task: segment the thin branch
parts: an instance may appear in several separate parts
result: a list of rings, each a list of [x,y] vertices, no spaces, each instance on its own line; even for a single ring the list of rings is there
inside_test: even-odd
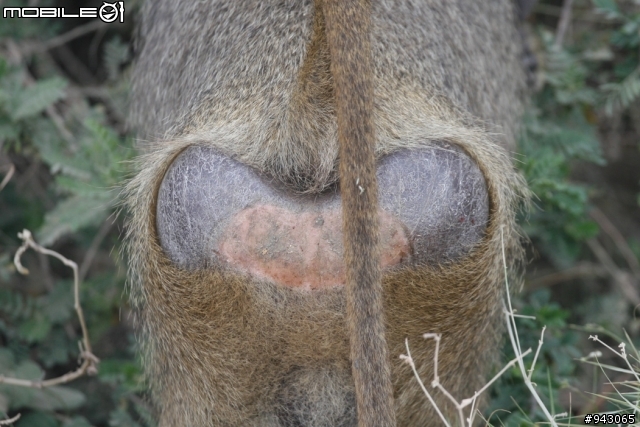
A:
[[[431,386],[435,387],[435,383],[439,384],[438,366],[439,346],[440,344],[441,334],[435,333],[427,333],[423,334],[423,339],[434,339],[436,343],[436,347],[434,355],[434,380]]]
[[[511,315],[515,318],[525,319],[536,320],[536,318],[535,316],[527,315],[513,314]]]
[[[564,0],[560,20],[557,28],[555,40],[555,45],[558,49],[562,46],[564,38],[570,24],[571,20],[573,0]]]
[[[467,419],[468,425],[469,427],[473,426],[473,421],[477,410],[476,407],[477,399],[474,398],[472,402],[472,405],[469,412],[469,416]],[[497,377],[494,378],[497,379]]]
[[[432,405],[433,406],[443,422],[447,427],[451,427],[449,423],[442,413],[432,397],[426,388],[418,373],[411,355],[408,343],[408,339],[406,337],[405,342],[405,346],[407,351],[407,355],[400,355],[399,357],[404,361],[409,364],[414,374],[414,376],[417,380],[423,392],[427,397]]]
[[[506,290],[506,297],[508,308],[505,312],[508,333],[512,347],[516,356],[523,355],[521,349],[515,321],[514,313],[511,302],[507,266],[503,238],[503,230],[501,227],[502,253],[505,277],[504,275]],[[531,393],[533,397],[545,415],[549,422],[554,427],[558,427],[555,420],[546,407],[535,389],[534,383],[529,379],[522,358],[518,359],[518,365],[524,380],[525,384]]]
[[[15,166],[12,164],[9,165],[9,170],[5,176],[0,184],[0,192],[6,186],[12,177],[15,172]]]
[[[479,390],[475,392],[471,398],[463,399],[460,404],[462,408],[467,407],[469,403],[477,401],[477,397],[487,389],[510,368],[521,361],[524,357],[530,354],[532,350],[528,348],[525,352],[518,356],[513,359],[508,363],[489,381]]]
[[[598,260],[605,268],[614,280],[614,282],[625,296],[635,305],[640,304],[640,296],[637,289],[637,284],[631,274],[618,268],[607,252],[596,239],[589,239],[586,243]]]
[[[448,392],[440,382],[438,369],[439,346],[442,334],[428,333],[422,336],[426,339],[435,339],[436,347],[433,359],[434,379],[431,384],[433,388],[437,388],[444,396],[454,404],[460,419],[460,425],[464,426],[466,421],[469,427],[473,426],[473,421],[476,411],[476,404],[479,396],[491,386],[508,369],[517,364],[522,374],[524,381],[532,396],[547,418],[551,426],[558,427],[554,417],[549,412],[535,389],[535,385],[530,379],[543,343],[543,338],[546,327],[542,329],[541,336],[531,367],[528,372],[525,368],[523,359],[532,352],[531,348],[521,352],[520,344],[515,322],[516,315],[511,303],[505,249],[502,243],[502,254],[505,278],[506,294],[506,302],[502,301],[504,305],[508,332],[516,357],[503,367],[497,374],[472,396],[459,402]],[[400,358],[409,364],[420,387],[446,426],[450,427],[449,423],[442,413],[424,384],[417,371],[409,349],[408,339],[405,339],[406,355],[400,355]],[[464,409],[470,405],[469,417],[464,418]],[[529,316],[517,316],[521,317],[531,317]]]
[[[553,286],[554,285],[567,282],[576,279],[587,277],[600,277],[605,276],[608,274],[605,268],[594,263],[582,262],[574,266],[566,269],[534,278],[528,281],[526,288],[530,290]]]
[[[595,207],[590,210],[590,215],[598,224],[601,229],[611,238],[629,266],[637,280],[640,280],[640,262],[629,246],[626,240],[620,232],[601,210]]]
[[[423,336],[424,339],[434,339],[436,343],[436,348],[434,354],[434,378],[431,384],[432,387],[440,390],[455,406],[458,411],[461,422],[463,425],[464,416],[461,405],[459,403],[441,384],[439,379],[438,368],[439,345],[440,345],[441,334],[433,333],[425,333]]]
[[[436,350],[434,356],[434,380],[431,387],[437,388],[454,403],[461,419],[464,420],[463,409],[471,404],[470,415],[467,419],[469,425],[472,425],[473,416],[475,409],[475,405],[479,396],[485,391],[508,369],[520,361],[533,350],[529,349],[512,360],[507,364],[489,381],[471,397],[458,402],[439,382],[439,377],[436,366],[437,366],[437,359],[439,351],[439,344],[440,334],[429,333],[422,336],[426,339],[433,338],[436,342]],[[446,425],[450,426],[440,411],[435,402],[427,390],[416,369],[411,355],[408,343],[408,339],[405,339],[405,346],[407,351],[407,355],[402,355],[399,357],[411,366],[415,377],[419,383],[424,393],[428,398]]]
[[[117,104],[109,93],[104,87],[86,86],[80,87],[75,86],[70,87],[70,91],[77,91],[82,96],[87,97],[96,98],[106,106],[109,116],[113,118],[116,123],[116,127],[119,132],[123,134],[127,132],[127,119],[123,113],[122,108]]]
[[[17,415],[9,419],[1,420],[0,421],[0,426],[5,426],[10,425],[14,423],[20,419],[21,415],[19,412]]]
[[[62,65],[63,73],[64,73],[76,80],[77,84],[82,85],[94,85],[97,83],[94,75],[86,65],[79,59],[68,45],[63,45],[55,49],[55,56]],[[42,54],[51,56],[50,51]],[[52,59],[52,61],[55,65],[56,61]]]
[[[23,240],[23,244],[18,249],[14,257],[14,263],[18,272],[22,274],[26,275],[30,272],[21,264],[21,256],[29,248],[43,254],[57,258],[73,270],[74,280],[74,307],[78,317],[82,332],[82,339],[79,343],[81,365],[75,370],[61,376],[47,380],[27,380],[0,376],[0,383],[35,388],[42,388],[67,383],[84,375],[97,375],[99,360],[92,352],[85,320],[80,302],[79,292],[78,267],[76,263],[68,259],[56,252],[45,248],[37,244],[33,239],[31,232],[25,229],[17,236]]]
[[[543,344],[543,341],[544,333],[546,329],[546,325],[544,325],[542,330],[541,335],[536,352],[534,356],[534,358],[530,368],[528,372],[528,378],[531,382],[531,378],[533,371],[534,371],[536,362],[539,355],[540,350]]]
[[[51,39],[45,42],[27,44],[23,51],[25,54],[38,53],[42,52],[64,45],[69,42],[84,35],[95,31],[105,26],[106,24],[100,20],[96,19],[85,24],[77,27],[65,33]]]
[[[616,392],[619,397],[628,407],[633,408],[637,406],[626,398],[625,394],[620,391],[616,386],[617,381],[614,382],[607,374],[603,367],[601,367],[601,372],[605,377],[609,386]],[[595,338],[594,341],[598,341],[603,344],[605,344],[596,337],[589,336],[590,339]],[[600,363],[599,362],[596,358],[596,362]],[[618,355],[620,354],[614,351]],[[607,347],[611,349],[608,345]]]
[[[599,339],[597,335],[590,335],[589,338],[590,339],[597,342],[606,347],[611,351],[620,357],[625,360],[630,372],[635,376],[637,382],[640,383],[640,377],[636,371],[634,370],[629,361],[625,349],[625,344],[624,342],[620,344],[621,351],[619,352],[615,350],[611,347]]]
[[[553,416],[550,413],[542,401],[536,390],[533,382],[528,377],[528,376],[521,357],[518,361],[518,365],[522,374],[524,382],[532,395],[532,396],[553,427],[558,427]],[[522,354],[524,353],[519,353],[516,347],[517,335],[517,330],[515,330],[515,321],[510,312],[505,311],[508,332],[512,346],[516,355]],[[507,293],[507,299],[509,299],[509,295]]]
[[[508,323],[510,335],[514,349],[516,355],[522,354],[522,352],[519,340],[517,333],[516,332],[515,337],[511,336],[511,328],[517,331],[514,317],[515,311],[512,306],[510,298],[510,294],[508,274],[505,249],[502,242],[501,248],[502,252],[502,256],[504,276],[508,308],[507,312],[511,315],[508,318]],[[501,227],[501,240],[503,243],[503,227]],[[519,364],[523,367],[522,363]]]

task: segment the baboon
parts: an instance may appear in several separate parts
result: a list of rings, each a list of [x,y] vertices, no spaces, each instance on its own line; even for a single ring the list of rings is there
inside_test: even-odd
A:
[[[437,425],[441,422],[401,358],[408,337],[419,373],[428,383],[433,376],[434,344],[420,339],[424,332],[442,333],[438,370],[441,382],[454,397],[469,397],[484,384],[499,352],[505,249],[508,265],[518,260],[520,252],[513,210],[525,186],[510,161],[526,84],[515,6],[509,1],[340,1],[318,0],[184,2],[161,0],[144,4],[137,38],[132,97],[132,121],[140,135],[139,171],[127,186],[131,302],[136,309],[147,377],[159,412],[159,426],[392,426]],[[453,417],[451,401],[433,389],[438,408]]]

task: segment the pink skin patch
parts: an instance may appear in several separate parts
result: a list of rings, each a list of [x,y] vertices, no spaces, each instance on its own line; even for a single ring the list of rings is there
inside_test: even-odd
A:
[[[257,277],[268,279],[288,287],[311,290],[345,285],[345,268],[343,258],[342,228],[340,211],[336,210],[320,213],[314,212],[294,213],[286,209],[270,205],[260,205],[245,209],[237,214],[231,221],[220,241],[218,253],[226,262]],[[389,267],[399,264],[410,255],[410,243],[402,225],[397,219],[385,212],[379,210],[381,247],[381,268]]]

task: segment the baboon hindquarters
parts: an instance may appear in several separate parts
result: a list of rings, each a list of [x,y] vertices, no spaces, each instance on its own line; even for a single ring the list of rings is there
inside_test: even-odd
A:
[[[139,53],[133,80],[133,118],[144,141],[139,173],[128,186],[128,202],[132,214],[128,230],[131,265],[131,298],[139,313],[146,370],[159,409],[161,426],[354,426],[356,419],[345,312],[343,247],[333,84],[322,20],[312,2],[182,2],[163,0],[145,4],[140,25]],[[519,253],[512,209],[521,184],[505,150],[513,146],[524,83],[514,11],[508,1],[483,2],[481,1],[375,3],[372,32],[374,103],[383,298],[398,425],[438,425],[437,416],[415,382],[409,367],[399,359],[408,338],[419,372],[427,384],[433,376],[434,344],[420,338],[426,332],[442,333],[438,371],[442,383],[456,398],[465,398],[481,387],[498,354],[502,273],[501,244],[513,260]],[[447,399],[434,390],[435,401],[447,413],[453,409]]]

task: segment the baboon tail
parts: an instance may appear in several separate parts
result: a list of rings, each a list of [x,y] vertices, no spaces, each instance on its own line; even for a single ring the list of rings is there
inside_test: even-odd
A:
[[[379,253],[378,211],[376,169],[374,153],[375,137],[373,118],[372,58],[370,42],[371,3],[367,0],[322,0],[322,11],[325,20],[326,36],[330,57],[330,68],[333,79],[338,129],[340,190],[342,197],[343,232],[346,272],[347,318],[349,328],[353,378],[355,382],[358,420],[359,427],[383,426],[388,427],[395,426],[395,416],[392,385],[385,333]]]

